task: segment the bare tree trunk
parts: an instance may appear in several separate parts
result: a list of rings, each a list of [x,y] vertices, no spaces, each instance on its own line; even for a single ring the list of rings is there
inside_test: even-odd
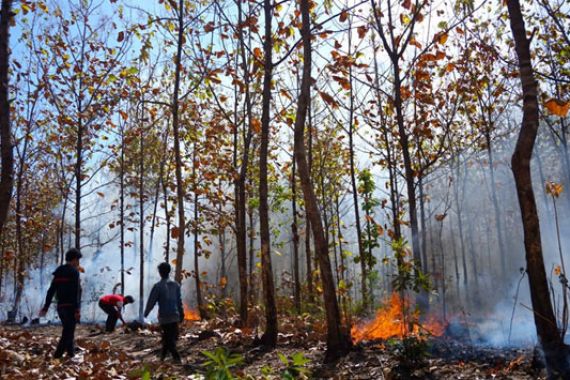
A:
[[[497,194],[493,153],[491,149],[491,145],[490,130],[485,135],[487,143],[487,151],[489,162],[489,170],[491,181],[491,192],[496,224],[501,266],[502,274],[504,278],[506,278],[507,270],[507,264],[506,255],[507,255],[504,242],[502,220]]]
[[[301,312],[301,288],[300,284],[299,261],[299,239],[297,219],[297,202],[296,179],[296,164],[294,154],[293,156],[291,180],[292,202],[292,209],[293,221],[291,226],[292,230],[293,250],[293,264],[294,286],[294,301],[295,309],[299,315]]]
[[[200,318],[205,319],[207,318],[207,311],[204,305],[202,293],[199,264],[199,256],[201,255],[199,251],[199,243],[198,239],[200,231],[199,226],[199,196],[197,190],[197,180],[198,182],[196,166],[197,168],[197,157],[196,153],[197,151],[196,142],[194,142],[193,153],[193,159],[192,172],[194,196],[194,204],[193,233],[194,237],[193,241],[194,261],[194,272],[196,292],[197,304]]]
[[[12,10],[12,0],[2,0],[0,18],[0,154],[1,158],[0,187],[0,235],[2,232],[8,213],[12,195],[14,167],[13,145],[12,138],[10,114],[9,87],[9,57],[10,53],[9,44],[9,38],[10,18],[13,17]]]
[[[530,49],[530,41],[526,36],[525,25],[521,10],[519,0],[507,0],[507,5],[510,18],[510,24],[514,39],[518,62],[523,93],[523,117],[520,132],[512,158],[512,169],[516,185],[523,225],[527,266],[535,324],[540,342],[544,350],[548,369],[551,377],[565,379],[570,378],[568,351],[559,333],[555,316],[553,311],[543,259],[540,228],[532,183],[530,163],[539,125],[538,98],[538,85],[534,77]]]
[[[252,134],[251,124],[253,120],[252,113],[252,107],[250,93],[250,77],[248,61],[246,55],[246,46],[243,32],[244,28],[238,27],[238,35],[240,47],[241,65],[243,69],[245,93],[245,112],[248,120],[244,124],[243,148],[241,165],[239,169],[239,174],[235,182],[236,239],[238,266],[238,272],[240,287],[240,320],[243,325],[248,324],[248,282],[247,259],[247,245],[246,210],[247,204],[246,189],[246,185],[249,157],[249,151]],[[236,153],[234,156],[234,165],[237,169],[238,130],[237,123],[234,138],[234,142]],[[237,0],[238,12],[238,25],[242,26],[242,2]]]
[[[355,218],[355,223],[360,264],[362,274],[361,281],[361,294],[364,310],[368,310],[369,302],[370,302],[367,285],[368,277],[368,273],[366,265],[366,254],[363,246],[360,219],[360,214],[358,198],[358,190],[356,180],[356,173],[354,158],[354,144],[353,140],[354,128],[353,122],[354,116],[354,99],[352,77],[352,65],[349,65],[349,78],[350,82],[349,101],[349,123],[348,127],[349,147],[350,177],[352,190]],[[348,55],[351,56],[351,32],[348,35]],[[351,18],[349,28],[353,24]]]
[[[341,227],[340,204],[339,206],[338,192],[335,198],[335,206],[338,236],[339,247],[340,257],[340,268],[338,269],[340,273],[340,282],[344,284],[343,292],[340,292],[340,306],[343,311],[345,320],[348,325],[350,325],[350,317],[347,300],[346,299],[346,266],[343,251],[343,237]]]
[[[161,182],[163,194],[166,225],[165,248],[165,261],[169,263],[170,255],[171,221],[171,217],[168,208],[168,199],[167,186],[166,184],[168,180],[168,174],[166,174],[166,178],[162,177]]]
[[[178,5],[178,27],[177,52],[175,62],[175,73],[173,97],[171,106],[172,110],[175,165],[176,187],[177,191],[178,231],[176,260],[175,271],[175,281],[181,284],[182,280],[183,257],[185,253],[185,233],[186,226],[184,204],[185,193],[184,184],[182,176],[182,153],[180,147],[179,114],[179,90],[180,86],[182,63],[181,65],[182,49],[185,40],[184,31],[184,0],[179,0]]]
[[[311,71],[311,33],[309,5],[309,0],[300,0],[300,7],[302,18],[303,64],[303,72],[301,88],[295,122],[294,149],[303,191],[307,213],[310,220],[315,242],[315,253],[318,258],[323,286],[323,293],[327,324],[327,347],[326,360],[331,361],[345,354],[350,348],[350,339],[342,327],[336,294],[335,286],[331,268],[328,249],[323,229],[317,201],[311,181],[304,142],[304,130],[308,105],[310,101]]]
[[[144,214],[144,172],[145,168],[144,163],[145,154],[144,135],[144,127],[141,121],[140,130],[140,155],[139,168],[140,172],[139,179],[139,234],[140,241],[139,256],[140,271],[139,286],[139,320],[142,322],[144,318],[143,316],[144,306],[144,229],[145,225]],[[144,105],[142,113],[140,120],[144,119]]]
[[[262,98],[261,135],[261,139],[259,165],[259,197],[260,201],[259,208],[261,255],[263,292],[265,307],[265,317],[266,321],[265,330],[261,340],[264,345],[271,348],[276,347],[278,329],[274,282],[272,267],[270,239],[269,214],[268,189],[268,184],[267,180],[268,174],[268,152],[270,129],[271,86],[273,65],[272,58],[273,39],[272,36],[272,9],[271,0],[264,0],[265,31],[264,48],[264,74]]]
[[[125,267],[124,269],[125,225],[125,177],[125,132],[124,126],[121,122],[121,147],[119,173],[120,188],[119,211],[120,237],[120,268],[121,294],[125,295]]]

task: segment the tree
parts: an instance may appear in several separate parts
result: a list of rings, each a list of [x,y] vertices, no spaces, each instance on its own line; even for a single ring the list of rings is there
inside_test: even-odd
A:
[[[350,347],[350,340],[342,325],[331,268],[328,248],[322,225],[322,221],[310,175],[307,159],[304,138],[305,124],[310,97],[312,52],[311,41],[311,20],[309,0],[300,0],[300,9],[302,20],[301,32],[303,45],[303,68],[300,94],[298,100],[294,129],[294,152],[297,163],[306,209],[311,225],[315,246],[315,253],[318,259],[321,274],[327,326],[327,347],[326,360],[330,362],[347,353]]]
[[[530,163],[539,125],[538,84],[534,77],[530,47],[531,39],[527,37],[525,25],[521,10],[520,2],[516,0],[508,0],[507,5],[511,28],[514,39],[523,94],[523,115],[521,127],[511,162],[522,218],[527,266],[535,324],[540,342],[544,350],[547,366],[552,378],[566,379],[570,377],[569,354],[568,349],[559,333],[551,302],[544,264],[540,226],[532,183]]]

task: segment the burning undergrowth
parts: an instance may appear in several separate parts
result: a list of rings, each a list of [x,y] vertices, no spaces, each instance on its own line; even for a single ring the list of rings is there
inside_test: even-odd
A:
[[[411,301],[407,297],[402,297],[397,293],[393,293],[389,300],[383,307],[379,308],[373,320],[352,326],[351,335],[354,343],[358,343],[364,341],[375,341],[384,340],[392,338],[404,338],[408,336],[413,336],[421,338],[429,336],[440,336],[445,333],[446,323],[440,322],[434,317],[428,316],[422,320],[418,310],[413,308]]]

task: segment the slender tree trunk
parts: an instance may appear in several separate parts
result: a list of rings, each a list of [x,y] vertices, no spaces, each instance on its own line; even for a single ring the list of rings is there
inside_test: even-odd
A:
[[[296,179],[296,164],[294,154],[293,155],[291,181],[292,201],[292,211],[293,221],[291,226],[292,230],[293,250],[293,263],[294,285],[294,302],[295,308],[298,314],[301,314],[301,288],[300,284],[299,261],[299,239],[297,219],[297,202]]]
[[[539,125],[538,95],[538,85],[534,77],[530,49],[530,41],[526,36],[525,25],[521,10],[519,0],[507,0],[507,5],[510,18],[510,24],[514,39],[517,56],[523,93],[523,116],[521,128],[511,162],[517,190],[523,225],[527,267],[535,323],[540,343],[544,349],[547,366],[551,377],[565,379],[570,378],[570,372],[568,356],[568,350],[559,334],[556,318],[553,311],[543,259],[540,228],[532,183],[530,163]]]
[[[268,188],[268,150],[270,134],[270,117],[272,72],[273,68],[272,55],[273,44],[272,33],[272,9],[271,0],[264,0],[265,31],[264,48],[264,71],[261,124],[261,139],[259,163],[259,197],[260,201],[259,208],[261,255],[263,292],[264,296],[266,325],[262,340],[263,344],[271,348],[276,347],[278,329],[274,282],[273,276],[271,255],[270,238],[269,213]]]
[[[340,274],[340,281],[343,285],[343,289],[341,293],[339,290],[340,296],[340,306],[343,310],[345,321],[350,326],[350,315],[346,298],[346,267],[344,255],[343,250],[343,238],[341,226],[340,205],[339,206],[338,192],[335,198],[336,213],[336,217],[338,236],[340,259],[340,266],[339,270]]]
[[[302,18],[303,64],[303,71],[301,88],[295,120],[294,149],[303,191],[307,213],[310,220],[315,242],[315,253],[318,258],[323,286],[324,303],[327,323],[327,347],[326,360],[331,361],[345,354],[351,345],[348,335],[342,327],[330,261],[317,201],[311,181],[304,142],[304,130],[308,105],[310,101],[311,63],[311,33],[309,5],[309,0],[300,0],[300,7]]]
[[[14,161],[10,114],[9,87],[9,57],[10,53],[9,42],[9,38],[10,18],[13,17],[12,10],[12,0],[2,0],[0,15],[0,154],[1,158],[0,181],[0,233],[1,235],[8,213],[12,195],[14,167]]]
[[[124,266],[125,242],[125,180],[125,135],[124,125],[121,125],[121,142],[120,165],[120,171],[119,175],[120,185],[119,206],[120,242],[120,268],[121,294],[125,295],[125,270]]]
[[[466,253],[464,237],[463,224],[463,201],[460,201],[459,186],[460,174],[460,168],[459,155],[457,158],[457,164],[455,170],[455,179],[453,187],[454,191],[454,198],[458,223],[457,222],[458,227],[462,260],[463,282],[465,289],[466,294],[469,294],[468,275],[467,265],[466,260]],[[465,185],[467,174],[465,171],[463,181],[464,181],[463,192],[465,195]]]
[[[248,255],[249,259],[247,263],[248,265],[248,272],[246,273],[249,284],[248,293],[249,301],[252,305],[257,303],[257,293],[255,269],[255,246],[254,248],[255,234],[254,211],[253,207],[249,207],[248,211],[249,229],[247,229],[249,241],[248,250]]]
[[[139,237],[140,240],[139,251],[140,276],[139,281],[139,320],[143,322],[144,300],[144,230],[145,226],[144,203],[144,172],[145,168],[144,163],[145,156],[144,133],[144,127],[141,121],[140,130],[140,155],[139,168],[140,172],[139,179]],[[143,109],[140,121],[144,119],[144,107]]]
[[[419,179],[418,184],[419,194],[420,210],[421,218],[420,216],[421,232],[421,240],[422,250],[421,248],[422,256],[422,270],[426,273],[428,269],[427,264],[428,261],[427,256],[427,235],[426,226],[425,203],[425,198],[423,182],[423,175]]]
[[[249,150],[252,134],[251,124],[253,120],[251,99],[250,94],[250,77],[249,66],[246,54],[246,47],[242,25],[243,21],[242,5],[242,1],[237,1],[238,11],[238,35],[240,47],[241,64],[243,69],[243,76],[245,91],[245,112],[247,120],[244,124],[244,130],[242,160],[238,176],[235,183],[236,189],[235,205],[236,209],[236,238],[238,266],[238,271],[240,287],[240,320],[243,325],[248,324],[248,282],[247,259],[247,241],[246,210],[247,204],[246,189],[246,185],[249,157]],[[236,122],[236,131],[234,137],[235,150],[237,154],[238,131]],[[237,155],[234,154],[234,164],[237,169]]]
[[[494,210],[497,233],[499,248],[501,267],[503,277],[506,278],[507,270],[507,264],[506,251],[504,242],[503,233],[502,218],[497,194],[493,153],[491,149],[491,142],[490,133],[488,130],[485,134],[487,145],[487,151],[489,162],[489,170],[491,181],[491,192]]]
[[[201,320],[207,318],[207,311],[204,306],[201,283],[199,264],[199,260],[200,254],[198,237],[200,232],[199,225],[199,196],[197,190],[197,180],[198,182],[197,173],[197,143],[194,141],[193,152],[193,159],[192,172],[194,196],[194,202],[193,233],[194,237],[193,241],[194,261],[194,274],[196,291],[197,305]]]
[[[361,283],[361,294],[364,310],[368,310],[369,302],[370,302],[367,285],[368,277],[368,273],[366,265],[366,254],[363,246],[358,197],[358,190],[356,180],[356,172],[354,156],[354,143],[353,139],[354,131],[354,126],[353,122],[354,118],[354,99],[352,77],[353,79],[352,69],[352,65],[349,65],[349,78],[350,82],[349,101],[349,119],[348,124],[349,152],[350,176],[353,200],[354,205],[355,223],[360,264],[362,274]],[[348,35],[348,46],[349,50],[348,54],[350,57],[352,48],[351,39],[351,32]],[[350,18],[350,27],[352,22]]]
[[[166,225],[165,247],[165,261],[168,262],[170,261],[170,254],[171,222],[171,218],[170,213],[168,207],[168,195],[166,182],[168,181],[168,174],[166,174],[166,178],[161,177],[161,182],[163,194]]]
[[[177,52],[175,62],[175,71],[174,88],[172,102],[172,113],[175,165],[176,187],[177,192],[178,232],[175,272],[175,281],[181,284],[182,280],[183,259],[185,252],[185,244],[186,226],[184,204],[185,192],[182,171],[183,164],[182,159],[182,154],[180,146],[179,115],[179,94],[182,64],[181,65],[182,49],[185,40],[184,35],[185,31],[184,14],[184,0],[179,0],[178,5],[178,27]]]

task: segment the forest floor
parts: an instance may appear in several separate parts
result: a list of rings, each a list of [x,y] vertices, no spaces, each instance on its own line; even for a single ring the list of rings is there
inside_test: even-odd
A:
[[[517,379],[546,379],[546,371],[533,368],[533,348],[524,349],[490,348],[478,347],[447,338],[433,338],[429,341],[425,359],[409,370],[402,366],[401,344],[390,342],[371,342],[355,346],[351,353],[333,365],[323,364],[325,346],[322,340],[322,334],[308,329],[302,331],[284,328],[288,333],[279,335],[279,343],[276,351],[264,352],[252,346],[254,334],[230,327],[223,321],[216,322],[185,322],[177,345],[183,357],[183,364],[174,364],[169,356],[164,362],[159,361],[160,335],[155,326],[134,331],[121,328],[110,334],[102,334],[102,326],[90,324],[79,324],[76,334],[77,353],[74,358],[59,360],[51,358],[61,330],[59,325],[13,326],[0,326],[0,379],[98,379],[133,379],[142,378],[145,367],[147,373],[143,378],[156,379],[203,379],[205,357],[202,351],[213,351],[217,347],[223,347],[243,357],[243,362],[230,370],[236,378],[261,379],[281,379],[286,368],[278,353],[288,357],[299,352],[308,360],[305,365],[308,379]]]

